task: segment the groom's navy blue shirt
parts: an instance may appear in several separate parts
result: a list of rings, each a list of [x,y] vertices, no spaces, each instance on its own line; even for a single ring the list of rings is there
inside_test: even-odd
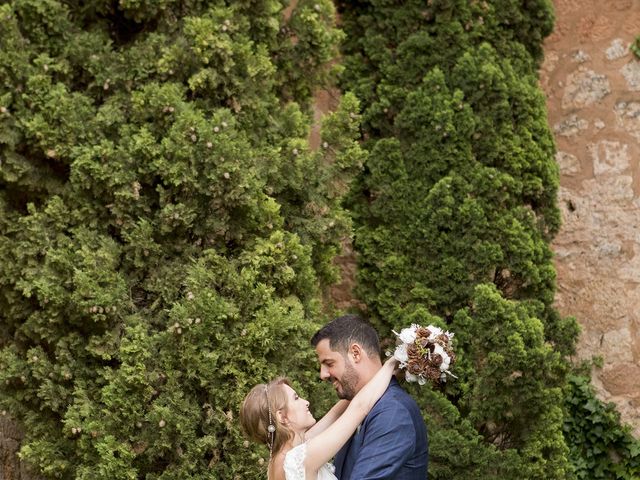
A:
[[[339,480],[423,480],[427,479],[428,451],[427,430],[417,404],[401,387],[393,377],[389,387],[364,420],[360,428],[338,453],[335,458],[336,475]]]

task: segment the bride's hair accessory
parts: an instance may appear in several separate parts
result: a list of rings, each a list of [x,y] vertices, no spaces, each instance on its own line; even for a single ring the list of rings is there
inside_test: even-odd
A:
[[[450,344],[454,334],[432,325],[425,327],[413,323],[410,327],[402,329],[400,333],[393,331],[400,341],[392,355],[400,362],[399,368],[406,370],[405,377],[408,382],[417,382],[422,386],[429,380],[434,383],[445,383],[448,375],[457,378],[449,370],[455,362],[456,357]],[[387,356],[392,354],[388,351]]]
[[[268,415],[267,438],[270,451],[270,459],[272,456],[273,448],[276,429],[275,425],[273,423],[271,410],[269,400],[268,390],[268,386],[265,384],[265,394],[267,406]]]

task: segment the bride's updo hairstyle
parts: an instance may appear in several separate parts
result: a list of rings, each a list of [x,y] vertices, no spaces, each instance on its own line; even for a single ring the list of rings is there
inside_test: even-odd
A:
[[[284,385],[291,386],[289,380],[283,377],[279,377],[267,384],[259,384],[252,388],[243,401],[240,412],[240,421],[243,429],[249,438],[260,443],[266,444],[272,455],[277,454],[288,441],[294,437],[294,432],[279,420],[276,412],[280,410],[286,413],[287,405],[287,398]]]

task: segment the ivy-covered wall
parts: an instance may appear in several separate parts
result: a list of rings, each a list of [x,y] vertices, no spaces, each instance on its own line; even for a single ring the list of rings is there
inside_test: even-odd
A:
[[[590,364],[577,366],[568,379],[565,401],[566,411],[564,429],[576,478],[582,480],[602,480],[609,479],[632,480],[640,477],[640,441],[632,435],[630,426],[622,424],[620,416],[613,403],[604,403],[597,398],[590,377]]]
[[[355,218],[355,247],[359,256],[358,294],[383,332],[410,323],[438,322],[456,333],[459,360],[456,370],[460,378],[441,392],[413,390],[425,410],[431,433],[431,479],[493,478],[562,479],[573,475],[563,434],[563,390],[569,365],[566,358],[573,350],[577,329],[574,319],[560,317],[553,307],[555,275],[549,243],[560,226],[556,201],[558,174],[554,158],[554,142],[547,125],[544,99],[537,82],[537,67],[542,55],[542,39],[550,33],[554,21],[549,1],[524,2],[505,0],[477,2],[435,0],[430,2],[373,0],[341,3],[339,9],[346,34],[344,88],[354,90],[363,103],[363,141],[370,155],[349,199]]]
[[[338,110],[324,122],[321,150],[309,150],[310,93],[331,77],[327,62],[334,57],[341,33],[333,27],[335,12],[329,0],[300,1],[289,17],[282,15],[286,3],[274,0],[203,1],[199,0],[94,0],[90,1],[12,0],[0,7],[0,406],[26,427],[21,457],[48,478],[109,479],[263,478],[265,450],[246,448],[235,413],[251,385],[284,372],[297,372],[292,379],[313,395],[318,394],[316,364],[307,341],[319,322],[319,289],[335,275],[329,263],[341,237],[349,231],[349,219],[339,204],[355,171],[360,170],[364,155],[355,141],[359,107],[353,96],[345,95]]]

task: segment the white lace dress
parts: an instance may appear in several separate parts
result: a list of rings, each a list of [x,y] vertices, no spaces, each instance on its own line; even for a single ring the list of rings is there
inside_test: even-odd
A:
[[[291,449],[290,451],[286,453],[284,461],[285,480],[306,480],[305,475],[304,461],[306,457],[306,442]],[[318,471],[317,480],[338,480],[334,473],[334,465],[327,463],[322,466]]]

